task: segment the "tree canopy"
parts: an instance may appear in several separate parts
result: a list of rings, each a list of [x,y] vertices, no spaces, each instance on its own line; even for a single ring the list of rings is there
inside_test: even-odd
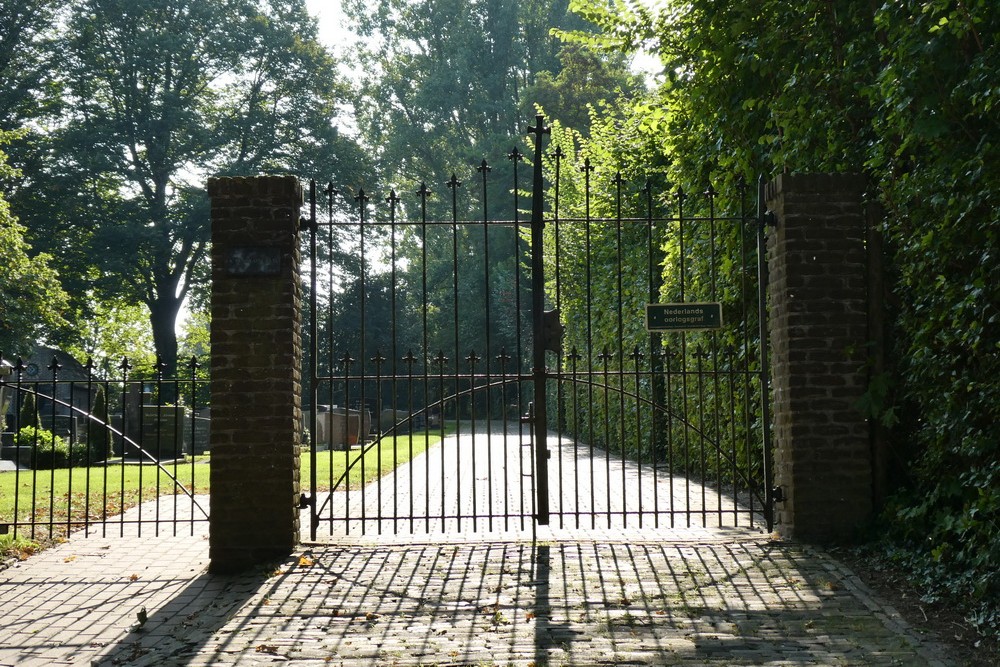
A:
[[[143,303],[148,309],[157,352],[171,374],[178,354],[175,325],[182,304],[203,277],[208,235],[208,207],[203,184],[209,175],[240,175],[264,172],[335,173],[345,182],[358,182],[366,160],[351,141],[338,133],[336,123],[346,93],[331,55],[316,42],[316,26],[300,0],[233,0],[221,3],[102,0],[67,0],[58,6],[66,22],[51,44],[60,54],[48,75],[60,80],[60,112],[46,121],[38,140],[25,146],[19,157],[25,177],[14,186],[13,198],[29,226],[32,243],[52,252],[58,265],[75,277],[74,294]],[[39,126],[40,118],[25,111],[19,121]]]
[[[417,182],[444,183],[454,171],[461,180],[471,180],[482,159],[491,161],[493,168],[509,173],[503,158],[519,143],[539,101],[556,104],[575,121],[588,119],[578,112],[589,103],[633,93],[639,82],[628,75],[625,60],[563,45],[549,33],[554,27],[587,32],[588,24],[567,10],[567,0],[472,0],[433,0],[425,3],[412,0],[381,0],[372,4],[353,0],[344,5],[361,42],[356,56],[361,75],[357,99],[359,125],[364,142],[371,147],[388,183]],[[564,104],[564,97],[576,93],[575,105]]]
[[[51,65],[58,52],[52,48],[53,28],[58,0],[0,0],[0,129],[12,130],[20,128],[22,119],[36,116],[57,101],[58,79]]]

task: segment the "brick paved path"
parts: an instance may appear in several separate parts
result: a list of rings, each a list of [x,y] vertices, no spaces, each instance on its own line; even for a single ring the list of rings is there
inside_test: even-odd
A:
[[[842,566],[818,549],[774,541],[746,529],[701,527],[674,531],[613,527],[598,531],[554,527],[503,534],[368,535],[342,538],[336,543],[304,545],[289,559],[239,576],[208,576],[206,524],[193,523],[187,536],[78,537],[0,572],[0,665],[345,665],[447,665],[535,667],[565,665],[951,665],[935,645],[922,640]],[[136,629],[136,612],[148,609],[148,623]]]
[[[207,576],[207,542],[196,538],[75,539],[0,573],[0,610],[3,620],[0,665],[100,664],[161,665],[253,665],[279,662],[297,665],[782,665],[947,665],[933,645],[921,643],[892,610],[879,603],[851,573],[817,549],[761,540],[623,543],[607,541],[316,545],[304,548],[283,563],[240,576]],[[129,629],[141,605],[149,609],[149,620],[141,631]]]

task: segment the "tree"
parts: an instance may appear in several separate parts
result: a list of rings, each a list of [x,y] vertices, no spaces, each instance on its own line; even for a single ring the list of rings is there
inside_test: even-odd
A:
[[[91,314],[80,321],[73,341],[64,346],[64,350],[80,360],[91,359],[104,377],[114,377],[120,372],[119,365],[126,356],[136,372],[142,375],[149,375],[152,371],[156,358],[147,312],[144,305],[110,300],[94,301],[90,309]]]
[[[562,126],[579,131],[585,136],[589,134],[592,112],[596,112],[601,105],[615,103],[622,104],[627,100],[635,98],[644,88],[641,78],[629,72],[626,57],[620,53],[603,53],[577,42],[569,42],[561,46],[558,53],[559,67],[557,72],[543,71],[538,73],[534,81],[524,92],[520,113],[523,118],[531,118],[539,107],[550,119],[559,121]]]
[[[26,353],[37,343],[45,341],[52,331],[64,326],[67,297],[60,284],[57,273],[49,266],[50,257],[44,254],[31,255],[31,247],[24,239],[25,229],[11,213],[8,203],[0,193],[0,315],[0,352],[7,356]],[[7,166],[6,154],[0,151],[0,181],[15,177],[15,173]],[[8,141],[12,134],[0,131],[0,145]]]
[[[22,128],[24,119],[37,117],[50,108],[58,99],[51,61],[57,54],[50,46],[58,1],[54,0],[0,0],[0,129],[11,130]]]
[[[433,187],[443,186],[454,171],[460,180],[470,180],[482,159],[489,159],[495,168],[505,169],[501,161],[524,133],[524,93],[533,83],[538,72],[559,70],[558,45],[549,34],[550,27],[584,27],[568,13],[563,0],[529,0],[521,3],[504,0],[434,0],[427,2],[388,0],[368,4],[354,0],[346,5],[347,12],[364,43],[358,56],[363,78],[357,101],[362,135],[375,151],[387,182],[408,184],[401,191],[417,190],[408,186],[423,180]]]
[[[170,375],[176,367],[177,343],[174,328],[182,304],[201,276],[208,238],[208,203],[201,183],[211,174],[252,174],[260,172],[335,172],[346,182],[360,181],[349,173],[363,170],[364,161],[351,142],[338,134],[334,124],[344,89],[338,82],[334,60],[315,43],[316,28],[300,0],[234,0],[222,3],[103,0],[79,0],[71,3],[65,31],[65,113],[55,131],[54,149],[37,159],[43,166],[29,177],[46,182],[51,175],[63,190],[58,200],[71,204],[56,212],[24,186],[20,198],[35,238],[66,248],[60,259],[82,277],[79,293],[91,285],[100,297],[142,303],[148,308],[155,346]],[[57,172],[78,176],[64,181]]]

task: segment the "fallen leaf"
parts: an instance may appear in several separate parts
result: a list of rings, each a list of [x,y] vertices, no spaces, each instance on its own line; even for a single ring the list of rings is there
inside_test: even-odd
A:
[[[301,567],[309,567],[315,564],[314,560],[306,556],[300,556],[298,560],[298,565]]]
[[[129,575],[128,579],[133,582],[138,580],[139,579],[139,575],[134,573],[130,575]]]

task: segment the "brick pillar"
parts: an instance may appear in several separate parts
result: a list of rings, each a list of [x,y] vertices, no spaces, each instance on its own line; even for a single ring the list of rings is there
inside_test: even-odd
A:
[[[302,190],[295,177],[256,177],[252,178],[215,178],[208,181],[212,222],[212,351],[210,569],[215,572],[228,572],[287,555],[298,542],[299,450],[301,410],[301,371],[299,254],[298,231]]]
[[[767,204],[776,217],[777,227],[768,233],[768,260],[774,415],[774,474],[785,500],[776,504],[776,529],[785,537],[820,542],[851,540],[872,514],[872,469],[868,423],[856,406],[867,385],[865,365],[867,346],[866,218],[862,202],[865,179],[852,175],[782,175],[766,187]]]

